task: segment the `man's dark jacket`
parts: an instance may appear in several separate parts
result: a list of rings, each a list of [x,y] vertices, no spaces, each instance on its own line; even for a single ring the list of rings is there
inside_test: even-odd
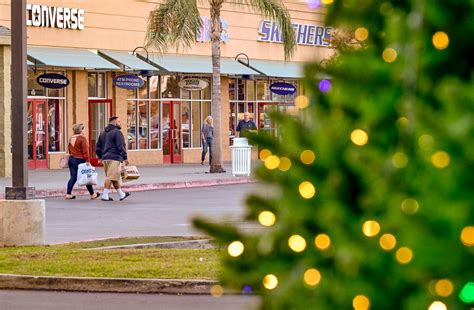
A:
[[[124,137],[121,131],[115,126],[110,123],[100,135],[96,145],[96,153],[99,159],[104,160],[111,160],[122,161],[127,160],[127,155]]]

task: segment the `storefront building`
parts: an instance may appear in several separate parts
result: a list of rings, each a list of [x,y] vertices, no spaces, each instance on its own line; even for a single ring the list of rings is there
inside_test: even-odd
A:
[[[209,9],[204,6],[200,8],[204,26],[194,45],[188,50],[162,55],[143,48],[147,18],[159,1],[108,0],[102,1],[69,1],[40,0],[29,2],[27,8],[28,42],[28,129],[29,169],[58,169],[60,156],[64,154],[73,123],[84,123],[88,131],[92,154],[99,133],[106,126],[109,116],[118,115],[122,120],[122,131],[126,138],[130,162],[138,165],[200,162],[201,145],[200,130],[204,119],[211,114],[211,47],[209,41]],[[230,160],[230,145],[236,134],[235,129],[244,112],[250,112],[259,129],[278,135],[278,128],[267,116],[274,109],[299,114],[294,105],[295,96],[305,93],[298,80],[302,77],[302,63],[311,60],[323,60],[332,53],[324,39],[330,36],[331,28],[323,25],[324,9],[310,10],[304,2],[285,1],[292,17],[299,45],[294,57],[289,62],[284,61],[282,38],[274,23],[244,9],[226,4],[222,12],[223,29],[221,71],[223,160]],[[10,25],[10,0],[0,0],[0,25],[6,38]],[[8,73],[7,44],[5,38],[0,45],[0,78]],[[270,89],[276,82],[295,87],[294,94],[280,95]],[[3,138],[7,122],[3,122],[0,132],[1,150],[10,150],[8,139]],[[5,99],[0,102],[0,115],[3,121],[10,116]],[[0,170],[9,171],[5,155],[0,153]],[[250,64],[250,68],[236,61],[235,57],[242,53],[239,59]],[[0,91],[0,99],[8,97],[8,93]],[[8,86],[4,77],[0,89]]]

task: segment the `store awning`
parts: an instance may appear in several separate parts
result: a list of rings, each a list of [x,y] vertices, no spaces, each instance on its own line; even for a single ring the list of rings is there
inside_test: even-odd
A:
[[[276,61],[264,60],[255,60],[251,59],[249,63],[250,66],[262,72],[266,75],[270,77],[293,78],[297,79],[303,77],[303,63],[291,62]]]
[[[76,68],[99,69],[119,70],[120,68],[94,53],[88,50],[82,49],[51,48],[41,47],[28,47],[27,53],[31,61],[39,65],[59,67]]]
[[[149,55],[149,59],[153,64],[169,72],[196,74],[212,74],[212,60],[210,56],[185,56],[165,55],[161,56],[156,54]],[[238,63],[233,59],[227,58],[221,58],[221,74],[228,75],[255,75],[259,74],[253,70]]]
[[[154,71],[158,71],[159,69],[142,60],[131,54],[127,52],[121,51],[115,51],[101,50],[97,53],[106,59],[119,65],[123,67],[122,69],[126,71],[132,70],[143,71],[141,70]]]

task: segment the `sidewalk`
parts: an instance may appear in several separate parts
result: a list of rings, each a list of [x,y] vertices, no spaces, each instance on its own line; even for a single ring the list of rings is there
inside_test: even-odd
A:
[[[141,177],[137,180],[123,184],[124,190],[131,191],[139,191],[164,189],[188,188],[220,185],[241,184],[253,182],[252,177],[242,176],[236,177],[232,176],[230,163],[224,163],[226,173],[210,174],[208,165],[192,164],[183,164],[152,166],[138,166]],[[36,187],[36,195],[38,198],[51,197],[60,197],[65,195],[67,182],[69,178],[69,169],[62,169],[60,170],[29,170],[29,186]],[[5,194],[5,187],[11,186],[11,178],[0,178],[0,199],[3,199]],[[102,183],[104,179],[103,167],[96,167],[99,178],[99,186],[96,187],[98,191],[102,192]],[[76,195],[87,195],[86,187],[76,187],[73,192]],[[253,162],[251,166],[256,167],[259,162]]]

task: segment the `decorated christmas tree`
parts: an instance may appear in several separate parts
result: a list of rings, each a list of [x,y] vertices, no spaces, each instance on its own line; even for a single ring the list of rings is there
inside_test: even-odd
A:
[[[352,39],[332,42],[338,56],[326,62],[309,64],[305,71],[306,97],[298,97],[295,104],[301,108],[301,118],[274,114],[281,133],[277,138],[259,134],[252,137],[264,163],[256,172],[260,181],[276,189],[274,196],[253,195],[247,199],[248,220],[259,222],[260,228],[250,233],[229,225],[212,224],[200,219],[195,220],[195,225],[214,237],[225,248],[221,281],[224,287],[262,294],[262,309],[448,309],[467,309],[474,306],[474,126],[473,41],[474,29],[473,2],[468,0],[435,1],[409,0],[399,1],[337,1],[328,5],[327,24],[351,35]],[[323,75],[332,77],[320,80]]]

